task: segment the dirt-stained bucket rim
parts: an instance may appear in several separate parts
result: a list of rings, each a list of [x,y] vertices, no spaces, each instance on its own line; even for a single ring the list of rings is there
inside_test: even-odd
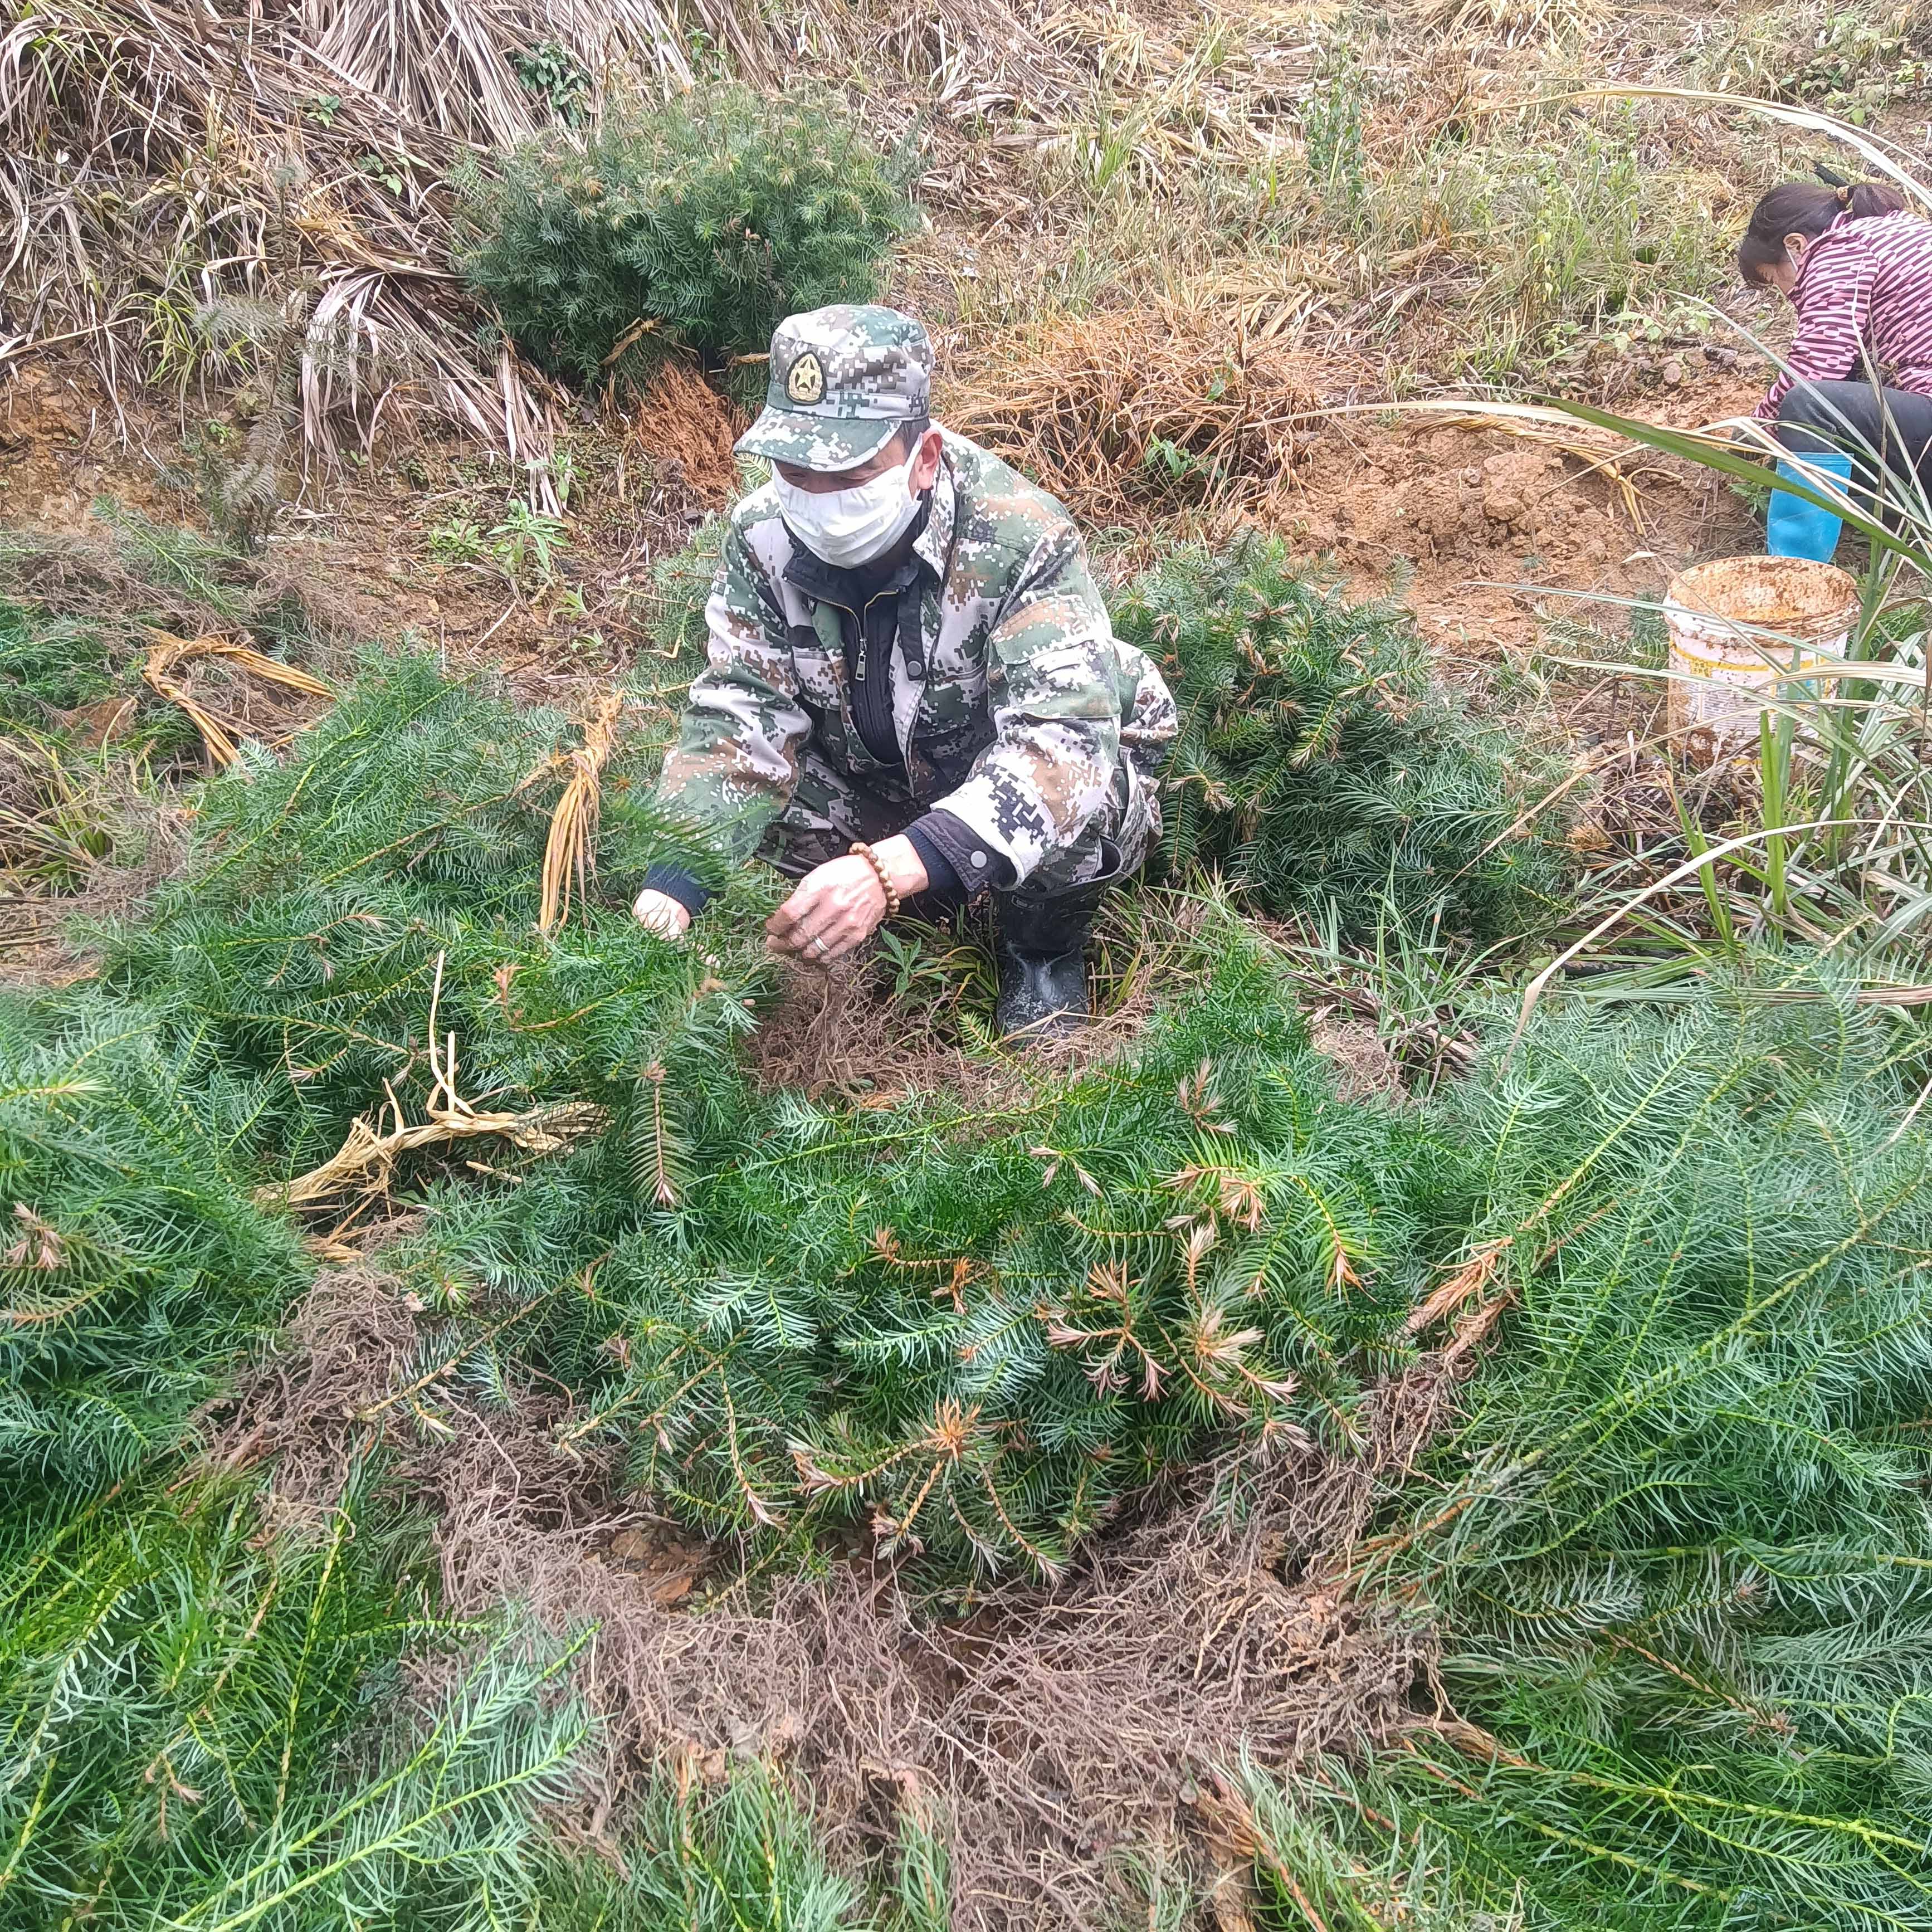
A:
[[[1812,644],[1847,632],[1856,617],[1861,602],[1857,581],[1850,572],[1832,563],[1806,559],[1755,556],[1715,560],[1689,567],[1673,576],[1665,591],[1664,616],[1688,620],[1699,631],[1714,626],[1739,635],[1787,638]],[[1725,596],[1724,586],[1739,590],[1756,584],[1756,596]]]

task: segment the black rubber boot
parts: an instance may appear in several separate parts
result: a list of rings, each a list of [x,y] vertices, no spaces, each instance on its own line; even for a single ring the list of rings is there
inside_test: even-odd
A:
[[[1084,1025],[1090,1013],[1084,962],[1084,943],[1100,900],[1112,881],[1110,877],[1048,896],[1019,892],[995,894],[1000,982],[995,1018],[1002,1036],[1041,1040],[1064,1039]]]

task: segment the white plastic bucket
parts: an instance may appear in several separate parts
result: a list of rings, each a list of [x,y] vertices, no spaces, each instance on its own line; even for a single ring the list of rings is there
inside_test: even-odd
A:
[[[1672,736],[1696,763],[1756,754],[1760,741],[1760,718],[1778,688],[1844,652],[1859,607],[1858,586],[1850,574],[1831,564],[1802,559],[1753,556],[1720,560],[1693,567],[1673,578],[1664,608],[1669,638],[1668,727]]]

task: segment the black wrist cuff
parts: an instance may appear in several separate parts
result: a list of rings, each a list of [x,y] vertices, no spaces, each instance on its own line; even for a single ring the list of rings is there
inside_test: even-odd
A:
[[[908,827],[904,835],[918,854],[927,874],[927,886],[913,898],[914,909],[922,915],[940,917],[965,903],[970,895],[964,890],[955,868],[929,834],[922,820]]]
[[[1011,864],[989,846],[982,836],[962,820],[940,807],[928,812],[906,831],[923,856],[928,846],[935,850],[956,880],[962,900],[969,900],[988,884],[998,886],[1010,883],[1014,873]]]
[[[702,910],[712,894],[690,874],[674,866],[654,865],[645,874],[642,889],[662,893],[680,902],[694,918]]]

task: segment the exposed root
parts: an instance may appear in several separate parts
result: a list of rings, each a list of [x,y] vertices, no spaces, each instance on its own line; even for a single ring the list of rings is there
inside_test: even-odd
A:
[[[1185,1000],[1189,987],[1208,976],[1211,950],[1203,944],[1218,912],[1213,900],[1193,893],[1144,887],[1116,896],[1105,904],[1095,928],[1090,979],[1096,1010],[1087,1025],[1064,1040],[999,1043],[989,1014],[993,987],[989,944],[932,932],[924,936],[932,974],[902,994],[886,990],[878,954],[868,949],[825,968],[803,964],[784,970],[776,1001],[764,1008],[746,1050],[760,1084],[883,1106],[912,1091],[944,1090],[986,1111],[1024,1100],[1040,1070],[1062,1073],[1114,1057],[1130,1043],[1160,1007]]]
[[[381,1421],[358,1423],[357,1417],[398,1384],[416,1346],[418,1304],[387,1276],[365,1264],[323,1270],[290,1318],[280,1347],[244,1384],[208,1438],[206,1460],[216,1467],[240,1470],[273,1458],[278,1465],[270,1501],[271,1513],[310,1518],[338,1502],[356,1460],[368,1451],[382,1432]]]
[[[876,958],[868,950],[823,968],[797,964],[782,968],[777,999],[765,1008],[746,1049],[761,1086],[796,1089],[815,1099],[830,1096],[864,1105],[886,1105],[913,1091],[946,1090],[987,1108],[1024,1091],[1024,1084],[1012,1066],[971,1051],[957,1018],[957,987],[896,999],[879,989]]]
[[[1209,1472],[1186,1498],[1095,1548],[1053,1592],[1014,1589],[986,1600],[964,1624],[933,1623],[892,1570],[858,1563],[781,1584],[761,1612],[746,1607],[742,1587],[724,1590],[696,1615],[673,1610],[705,1566],[704,1554],[603,1499],[603,1474],[563,1462],[540,1430],[492,1419],[436,1472],[445,1588],[459,1610],[513,1596],[556,1631],[598,1623],[582,1686],[607,1718],[607,1762],[585,1828],[598,1836],[650,1763],[674,1759],[720,1776],[733,1756],[763,1756],[795,1769],[842,1861],[862,1869],[890,1838],[897,1807],[914,1798],[945,1816],[952,1846],[956,1924],[987,1928],[1101,1923],[1129,1902],[1123,1858],[1156,1845],[1210,1876],[1216,1863],[1190,1807],[1220,1767],[1288,1765],[1314,1752],[1368,1744],[1403,1726],[1407,1692],[1430,1658],[1426,1634],[1328,1583],[1286,1583],[1279,1566],[1351,1530],[1355,1489],[1340,1511],[1322,1468],[1259,1472],[1246,1521],[1234,1528],[1207,1504],[1214,1475],[1240,1482],[1238,1468]]]
[[[704,508],[720,511],[729,504],[738,488],[734,444],[742,424],[731,404],[710,385],[694,364],[674,355],[662,363],[652,380],[649,394],[637,410],[634,434],[664,484],[681,485]]]
[[[1317,408],[1333,365],[1299,352],[1280,337],[1252,334],[1239,314],[1166,304],[1152,309],[1066,320],[1034,346],[955,364],[941,400],[946,424],[994,448],[1089,521],[1127,521],[1149,506],[1200,500],[1233,506],[1252,505],[1283,484],[1298,454],[1298,430]]]
[[[428,1120],[408,1125],[392,1096],[395,1126],[380,1133],[363,1118],[353,1122],[341,1148],[326,1162],[289,1182],[271,1184],[259,1190],[257,1198],[269,1204],[296,1208],[338,1198],[350,1192],[373,1195],[385,1192],[397,1161],[404,1154],[427,1147],[481,1136],[500,1136],[525,1151],[542,1155],[560,1152],[605,1124],[604,1111],[590,1104],[574,1102],[533,1108],[520,1114],[477,1112],[461,1102],[454,1108],[432,1108]]]
[[[430,1007],[427,1054],[434,1078],[423,1120],[412,1125],[386,1082],[392,1126],[386,1132],[362,1116],[353,1121],[341,1148],[327,1162],[292,1180],[257,1189],[256,1198],[269,1204],[296,1208],[358,1193],[366,1201],[386,1192],[396,1163],[404,1154],[428,1147],[484,1136],[500,1136],[526,1152],[542,1155],[558,1153],[606,1124],[606,1112],[590,1102],[572,1102],[539,1106],[520,1113],[478,1111],[458,1092],[457,1038],[454,1032],[440,1035],[436,1022],[443,962],[439,955]]]
[[[454,1613],[483,1613],[508,1598],[559,1635],[597,1627],[578,1665],[578,1686],[603,1716],[601,1765],[563,1826],[572,1837],[614,1846],[629,1805],[655,1766],[717,1779],[738,1759],[760,1758],[794,1774],[842,1866],[872,1876],[905,1806],[939,1819],[952,1849],[956,1925],[986,1930],[1109,1923],[1136,1905],[1135,1866],[1154,1861],[1218,1896],[1238,1893],[1242,1839],[1226,1777],[1244,1762],[1281,1773],[1323,1753],[1370,1750],[1450,1713],[1418,1712],[1414,1689],[1433,1679],[1433,1640],[1414,1608],[1356,1594],[1348,1568],[1382,1481],[1408,1462],[1439,1417],[1453,1378],[1444,1372],[1387,1385],[1366,1409],[1364,1456],[1335,1462],[1308,1450],[1228,1458],[1146,1499],[1136,1520],[1088,1545],[1054,1587],[1016,1586],[980,1597],[962,1618],[942,1622],[915,1592],[915,1574],[853,1555],[824,1575],[763,1583],[720,1573],[724,1556],[623,1492],[615,1466],[560,1452],[569,1399],[538,1393],[490,1413],[441,1402],[434,1428],[406,1432],[418,1339],[415,1306],[366,1268],[326,1273],[291,1325],[292,1347],[247,1390],[210,1453],[229,1467],[278,1458],[268,1507],[294,1522],[332,1508],[357,1462],[388,1432],[393,1478],[432,1507],[445,1599]]]

